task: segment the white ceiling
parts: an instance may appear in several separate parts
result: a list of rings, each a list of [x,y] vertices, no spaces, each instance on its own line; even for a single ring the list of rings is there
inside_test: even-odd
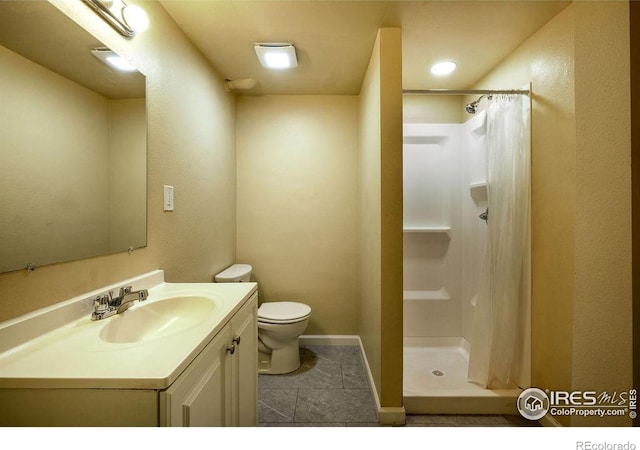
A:
[[[162,5],[222,76],[228,79],[251,78],[258,80],[256,87],[245,93],[258,94],[358,94],[369,61],[378,27],[403,27],[403,89],[469,88],[571,2],[563,1],[520,0],[486,1],[468,1],[446,0],[428,1],[228,0],[159,0]],[[286,71],[269,71],[261,67],[253,49],[253,42],[292,42],[297,50],[299,67]],[[458,71],[446,78],[436,78],[429,73],[430,64],[442,58],[457,61]]]

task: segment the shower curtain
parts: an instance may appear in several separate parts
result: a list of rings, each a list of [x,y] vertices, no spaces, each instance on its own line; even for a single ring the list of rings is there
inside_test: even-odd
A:
[[[487,135],[488,229],[481,281],[477,299],[471,345],[468,377],[470,381],[486,388],[499,389],[513,387],[509,380],[512,373],[519,329],[519,316],[522,310],[523,294],[523,266],[528,255],[530,188],[530,108],[528,95],[493,95],[487,106]]]

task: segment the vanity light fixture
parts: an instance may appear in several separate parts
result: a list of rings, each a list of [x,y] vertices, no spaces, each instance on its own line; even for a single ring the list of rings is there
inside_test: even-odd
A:
[[[439,61],[432,66],[430,70],[433,75],[438,76],[445,76],[451,74],[456,68],[456,63],[452,61]]]
[[[254,48],[258,58],[263,67],[277,70],[294,68],[298,66],[295,48],[291,43],[255,43]]]
[[[114,52],[110,49],[106,47],[98,47],[91,50],[92,55],[99,59],[103,62],[111,67],[124,72],[132,72],[137,71],[136,67],[132,65],[124,58]]]
[[[122,0],[83,0],[83,2],[93,9],[99,15],[116,30],[126,38],[131,38],[137,34],[144,31],[148,28],[149,22],[148,17],[143,9],[135,5],[128,5]]]

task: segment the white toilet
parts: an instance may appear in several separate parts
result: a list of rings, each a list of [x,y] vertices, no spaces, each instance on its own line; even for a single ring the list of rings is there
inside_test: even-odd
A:
[[[295,302],[265,302],[258,308],[258,342],[259,372],[269,374],[282,374],[292,372],[300,367],[299,349],[298,338],[306,329],[311,313],[311,308],[306,304]],[[215,282],[249,282],[252,267],[247,264],[235,264],[215,276]]]

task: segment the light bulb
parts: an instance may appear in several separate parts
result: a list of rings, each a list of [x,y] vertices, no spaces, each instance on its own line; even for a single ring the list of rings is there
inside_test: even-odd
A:
[[[136,5],[127,5],[122,11],[122,15],[127,25],[137,33],[143,32],[148,28],[149,24],[149,19],[146,13],[143,9]]]

